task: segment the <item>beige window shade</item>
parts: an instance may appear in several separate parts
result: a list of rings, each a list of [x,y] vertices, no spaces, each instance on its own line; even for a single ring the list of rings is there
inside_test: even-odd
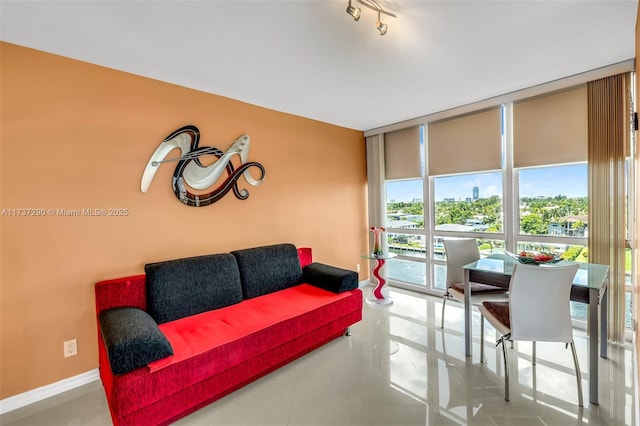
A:
[[[502,138],[501,133],[502,123],[501,106],[492,109],[428,124],[429,175],[438,175],[494,170],[502,169]]]
[[[384,135],[385,180],[390,180],[416,178],[423,178],[423,159],[420,136],[420,126],[414,126],[408,128],[386,133]]]
[[[586,84],[565,91],[514,103],[513,110],[513,122],[514,168],[587,161],[587,140],[588,132],[587,109],[587,88]]]

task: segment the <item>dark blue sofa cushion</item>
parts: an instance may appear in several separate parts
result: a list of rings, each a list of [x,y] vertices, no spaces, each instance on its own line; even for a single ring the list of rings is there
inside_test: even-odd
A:
[[[303,270],[303,282],[313,285],[335,293],[339,293],[358,288],[358,275],[356,272],[316,262],[306,266]]]
[[[151,362],[174,354],[171,345],[159,329],[157,323],[145,312],[137,308],[129,307],[119,307],[106,310],[99,314],[99,323],[102,336],[107,352],[108,357],[113,374],[122,374],[147,365]]]
[[[244,298],[248,299],[280,290],[299,284],[302,277],[302,271],[296,247],[291,244],[279,244],[266,246],[234,251],[230,253],[236,258],[240,273]]]
[[[235,304],[242,301],[242,290],[238,268],[235,257],[228,253],[223,253],[154,263],[145,265],[148,309],[150,315],[160,324],[188,316]]]

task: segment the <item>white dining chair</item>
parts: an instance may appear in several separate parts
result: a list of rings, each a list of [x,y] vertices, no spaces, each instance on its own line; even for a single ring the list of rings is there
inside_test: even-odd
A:
[[[509,375],[507,351],[505,347],[505,341],[533,341],[532,361],[535,365],[535,341],[560,342],[571,346],[578,388],[579,406],[583,406],[581,375],[573,337],[570,309],[570,290],[579,265],[574,263],[566,266],[544,266],[515,264],[510,283],[508,302],[485,301],[479,307],[481,315],[481,362],[484,358],[484,318],[488,321],[501,336],[497,341],[502,347],[505,375],[505,400],[509,401]]]
[[[480,255],[476,239],[464,238],[466,239],[444,239],[444,245],[447,262],[446,283],[447,288],[443,296],[443,300],[441,320],[441,328],[444,328],[444,320],[445,308],[447,300],[452,299],[464,303],[464,273],[463,266],[480,259]],[[471,293],[471,304],[477,306],[486,300],[508,300],[507,293],[508,289],[501,287],[477,283],[470,283]]]

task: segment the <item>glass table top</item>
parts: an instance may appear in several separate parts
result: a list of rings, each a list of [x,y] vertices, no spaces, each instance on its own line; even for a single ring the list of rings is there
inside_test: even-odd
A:
[[[360,256],[363,258],[373,260],[377,260],[381,259],[384,260],[394,258],[398,255],[397,254],[389,252],[390,253],[385,253],[377,255],[369,254]]]
[[[607,265],[577,262],[580,266],[573,280],[574,285],[586,287],[594,289],[601,289],[606,282],[609,269]],[[506,275],[512,275],[514,265],[519,262],[505,254],[499,254],[492,254],[486,257],[465,265],[463,268],[467,270],[482,271]],[[575,262],[563,261],[557,263],[537,266],[540,267],[551,267],[570,264]]]

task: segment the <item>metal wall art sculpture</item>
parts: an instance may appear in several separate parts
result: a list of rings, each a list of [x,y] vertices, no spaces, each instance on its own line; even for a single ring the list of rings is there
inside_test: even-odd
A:
[[[144,171],[141,182],[141,192],[146,193],[158,169],[162,163],[177,161],[172,181],[173,190],[177,198],[184,204],[195,207],[200,207],[212,204],[221,199],[231,190],[238,199],[244,200],[250,195],[246,189],[238,190],[237,181],[243,176],[249,185],[258,186],[263,182],[265,175],[265,169],[260,163],[247,161],[250,144],[250,136],[244,133],[224,151],[214,147],[199,147],[200,132],[196,126],[188,125],[173,132],[165,138],[152,155]],[[215,184],[221,177],[226,169],[227,178],[217,188],[204,194],[195,194],[189,191],[186,185],[197,190],[204,190]],[[205,166],[199,158],[204,155],[213,155],[218,159],[212,164]],[[164,158],[175,148],[179,148],[182,152],[180,157]],[[260,172],[260,177],[255,180],[248,169],[256,167]],[[236,154],[240,157],[241,163],[236,169],[231,161]]]

